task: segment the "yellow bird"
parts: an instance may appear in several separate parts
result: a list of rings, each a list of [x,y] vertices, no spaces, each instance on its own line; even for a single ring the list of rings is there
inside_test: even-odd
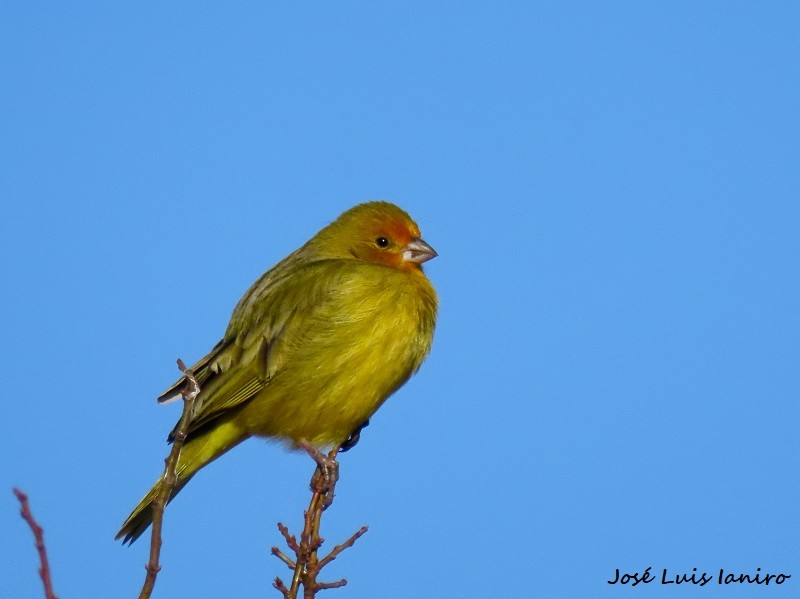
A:
[[[202,388],[177,467],[178,481],[171,500],[198,470],[249,437],[279,438],[295,448],[301,440],[319,447],[356,441],[361,429],[378,407],[416,372],[431,349],[438,303],[436,293],[420,265],[438,255],[422,238],[418,227],[405,211],[388,202],[369,202],[351,208],[259,278],[236,305],[224,336],[211,352],[191,367]],[[116,537],[130,543],[137,539],[152,522],[152,503],[162,483],[157,482],[125,521]],[[158,397],[163,404],[179,397],[183,378]]]

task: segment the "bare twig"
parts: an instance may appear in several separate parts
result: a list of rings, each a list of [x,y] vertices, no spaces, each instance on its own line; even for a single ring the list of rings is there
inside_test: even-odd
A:
[[[284,525],[282,523],[278,523],[278,528],[281,533],[284,537],[290,549],[295,552],[299,551],[299,546],[294,536],[290,534],[288,528]]]
[[[35,520],[29,506],[28,496],[19,489],[13,487],[12,491],[19,501],[21,505],[21,516],[28,524],[34,536],[36,548],[38,552],[40,560],[40,567],[39,572],[44,588],[46,599],[58,599],[53,589],[51,576],[42,527]]]
[[[284,584],[280,578],[276,577],[273,583],[273,586],[280,591],[281,591],[284,597],[288,597],[290,592],[288,588],[286,588]]]
[[[361,528],[342,544],[336,546],[325,558],[319,559],[317,552],[325,540],[319,535],[322,512],[333,502],[335,486],[339,476],[338,463],[336,459],[339,447],[335,448],[326,456],[308,443],[299,443],[315,461],[317,465],[310,484],[312,495],[308,509],[304,513],[304,526],[299,543],[283,524],[279,523],[278,527],[288,546],[295,553],[295,560],[291,559],[276,547],[272,547],[272,553],[293,570],[291,585],[287,588],[280,578],[276,578],[273,586],[281,592],[285,599],[296,599],[302,585],[304,599],[314,599],[317,591],[345,586],[348,582],[344,579],[328,583],[316,582],[321,569],[335,559],[340,553],[354,544],[357,539],[367,532],[367,525]]]
[[[159,561],[162,542],[161,534],[164,510],[178,481],[177,466],[182,446],[186,438],[189,423],[194,412],[194,405],[200,390],[199,386],[192,371],[186,367],[182,360],[177,359],[178,368],[183,372],[186,383],[181,393],[184,400],[183,412],[176,428],[170,453],[165,461],[165,470],[162,479],[162,485],[152,503],[152,510],[153,514],[149,560],[145,567],[147,574],[138,599],[149,599],[152,593],[160,567]]]
[[[335,588],[339,588],[347,585],[347,579],[343,579],[328,583],[317,583],[315,586],[315,590],[322,590]]]
[[[283,553],[280,549],[276,547],[272,547],[271,551],[273,555],[277,557],[287,565],[290,570],[294,570],[296,566],[296,563]]]
[[[350,547],[352,547],[356,540],[362,536],[367,532],[368,528],[367,525],[363,526],[346,541],[339,545],[335,546],[327,556],[319,561],[319,568],[321,569],[336,558],[341,552]]]

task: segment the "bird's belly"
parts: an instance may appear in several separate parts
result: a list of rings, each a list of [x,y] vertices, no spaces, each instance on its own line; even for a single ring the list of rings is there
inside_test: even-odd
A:
[[[318,445],[329,445],[341,443],[373,414],[386,399],[409,378],[427,353],[427,345],[420,342],[419,325],[401,320],[388,324],[384,323],[379,327],[366,323],[350,323],[349,329],[331,337],[358,340],[347,344],[316,339],[316,343],[297,349],[281,370],[257,396],[243,408],[239,421],[251,435],[282,438],[296,442],[302,439]]]

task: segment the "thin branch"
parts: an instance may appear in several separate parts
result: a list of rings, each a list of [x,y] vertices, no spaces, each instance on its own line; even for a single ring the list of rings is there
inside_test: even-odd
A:
[[[321,569],[335,559],[340,553],[354,544],[357,539],[367,532],[367,526],[363,527],[342,544],[335,547],[326,557],[319,559],[317,553],[324,541],[320,534],[322,512],[329,507],[333,501],[335,486],[339,476],[339,467],[336,457],[340,449],[336,447],[326,455],[307,443],[301,442],[300,446],[313,458],[317,465],[310,483],[312,494],[308,509],[304,513],[304,526],[299,541],[279,522],[278,527],[288,546],[295,553],[295,560],[290,559],[275,546],[271,552],[293,570],[291,585],[287,588],[280,578],[276,578],[273,586],[281,592],[285,599],[297,599],[302,585],[304,599],[314,599],[317,591],[342,587],[348,583],[344,579],[330,583],[316,582]]]
[[[43,529],[35,520],[29,506],[28,496],[18,488],[13,488],[12,491],[19,501],[21,505],[21,516],[28,524],[34,536],[36,548],[38,552],[40,560],[40,567],[39,572],[44,588],[46,599],[57,599],[53,588],[49,564],[44,539]]]
[[[328,583],[319,583],[315,585],[315,590],[323,590],[328,589],[339,588],[347,585],[347,579],[341,579],[341,580]]]
[[[280,591],[285,597],[289,597],[290,592],[283,582],[279,577],[276,577],[273,583],[274,588]]]
[[[271,553],[277,557],[287,565],[290,570],[294,570],[297,564],[287,556],[277,547],[272,547]]]
[[[319,567],[320,569],[324,567],[336,558],[341,552],[350,547],[352,547],[356,540],[365,534],[368,530],[368,526],[363,526],[351,536],[348,540],[341,544],[334,547],[330,553],[324,558],[319,561]]]
[[[170,453],[165,461],[165,469],[160,490],[152,502],[152,510],[153,514],[149,560],[145,567],[147,573],[138,599],[149,599],[152,593],[160,567],[159,561],[162,542],[161,534],[164,510],[178,481],[177,466],[182,446],[186,438],[189,424],[194,412],[194,404],[201,390],[191,370],[186,367],[182,360],[178,359],[177,364],[184,376],[186,383],[181,393],[184,400],[183,412],[176,428]]]
[[[288,545],[291,550],[296,552],[300,549],[294,536],[290,534],[288,528],[284,525],[282,523],[278,523],[278,528],[281,533],[284,537]]]

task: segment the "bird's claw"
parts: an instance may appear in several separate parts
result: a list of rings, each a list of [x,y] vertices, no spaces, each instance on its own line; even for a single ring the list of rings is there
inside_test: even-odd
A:
[[[360,440],[360,435],[362,430],[369,425],[369,419],[368,419],[354,430],[346,440],[341,444],[339,452],[346,452],[353,448]]]
[[[325,455],[312,445],[304,440],[301,440],[298,444],[302,448],[312,457],[318,466],[312,478],[311,487],[314,492],[325,496],[323,509],[328,507],[333,501],[335,485],[339,477],[339,464],[335,457],[338,450],[334,449],[329,455]]]

